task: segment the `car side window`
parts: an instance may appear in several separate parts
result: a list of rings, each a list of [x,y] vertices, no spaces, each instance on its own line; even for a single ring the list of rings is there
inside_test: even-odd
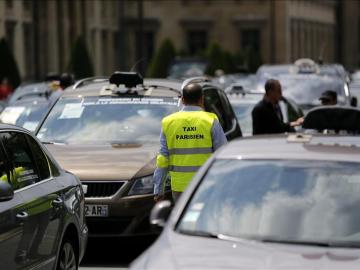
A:
[[[228,131],[231,127],[231,119],[228,119],[228,117],[226,117],[226,113],[217,89],[213,88],[205,88],[204,91],[204,100],[205,110],[216,114],[222,127],[223,127],[224,132]]]
[[[37,172],[36,164],[33,159],[31,151],[27,142],[24,134],[16,132],[10,132],[1,134],[2,139],[5,151],[8,159],[11,164],[11,169],[9,177],[8,175],[8,180],[13,187],[14,190],[16,190],[32,184],[38,182],[40,178]]]
[[[38,144],[34,139],[27,135],[24,136],[26,136],[30,146],[32,152],[34,156],[35,158],[36,156],[36,163],[38,170],[40,178],[40,180],[46,179],[50,177],[50,173],[48,161],[40,146]]]

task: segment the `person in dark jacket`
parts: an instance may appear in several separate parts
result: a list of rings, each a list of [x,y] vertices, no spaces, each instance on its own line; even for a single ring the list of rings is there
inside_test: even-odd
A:
[[[303,118],[300,118],[293,122],[287,123],[283,123],[283,118],[279,104],[279,102],[282,98],[282,92],[281,85],[279,81],[274,79],[270,79],[266,81],[265,88],[265,94],[262,100],[256,104],[252,112],[253,135],[266,134],[270,134],[290,132],[295,132],[294,127],[303,124]]]

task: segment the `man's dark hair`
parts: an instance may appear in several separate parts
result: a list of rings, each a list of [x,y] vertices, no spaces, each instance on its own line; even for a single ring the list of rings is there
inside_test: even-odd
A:
[[[182,94],[184,101],[185,102],[189,104],[197,104],[200,100],[203,95],[202,88],[199,84],[192,83],[185,86],[182,92]]]
[[[63,73],[62,75],[61,73],[60,80],[60,84],[61,88],[65,89],[66,88],[71,85],[74,84],[74,79],[72,74],[67,73]]]
[[[265,92],[267,93],[272,90],[276,88],[276,87],[279,83],[279,81],[274,79],[268,79],[265,84]]]
[[[337,102],[337,92],[332,90],[327,90],[323,92],[319,99],[322,100],[334,101]]]

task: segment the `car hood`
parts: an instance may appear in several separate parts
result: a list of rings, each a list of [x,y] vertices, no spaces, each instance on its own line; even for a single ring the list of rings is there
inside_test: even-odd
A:
[[[360,269],[360,249],[352,249],[328,248],[308,246],[262,243],[251,241],[232,241],[182,235],[171,233],[167,233],[162,235],[155,244],[145,253],[140,258],[135,261],[130,269],[175,269],[179,270],[192,269],[235,269],[268,270],[321,269]]]
[[[49,144],[48,143],[47,148],[63,168],[75,174],[82,180],[128,180],[134,177],[152,174],[155,168],[155,160],[157,152],[159,148],[158,144],[138,145],[120,145],[116,146],[106,145],[71,145]]]

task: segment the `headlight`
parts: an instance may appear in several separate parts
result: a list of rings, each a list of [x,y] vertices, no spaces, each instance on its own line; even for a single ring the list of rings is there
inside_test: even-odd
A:
[[[154,190],[153,174],[148,176],[146,176],[136,179],[133,184],[129,192],[128,191],[128,195],[136,195],[153,194]]]

